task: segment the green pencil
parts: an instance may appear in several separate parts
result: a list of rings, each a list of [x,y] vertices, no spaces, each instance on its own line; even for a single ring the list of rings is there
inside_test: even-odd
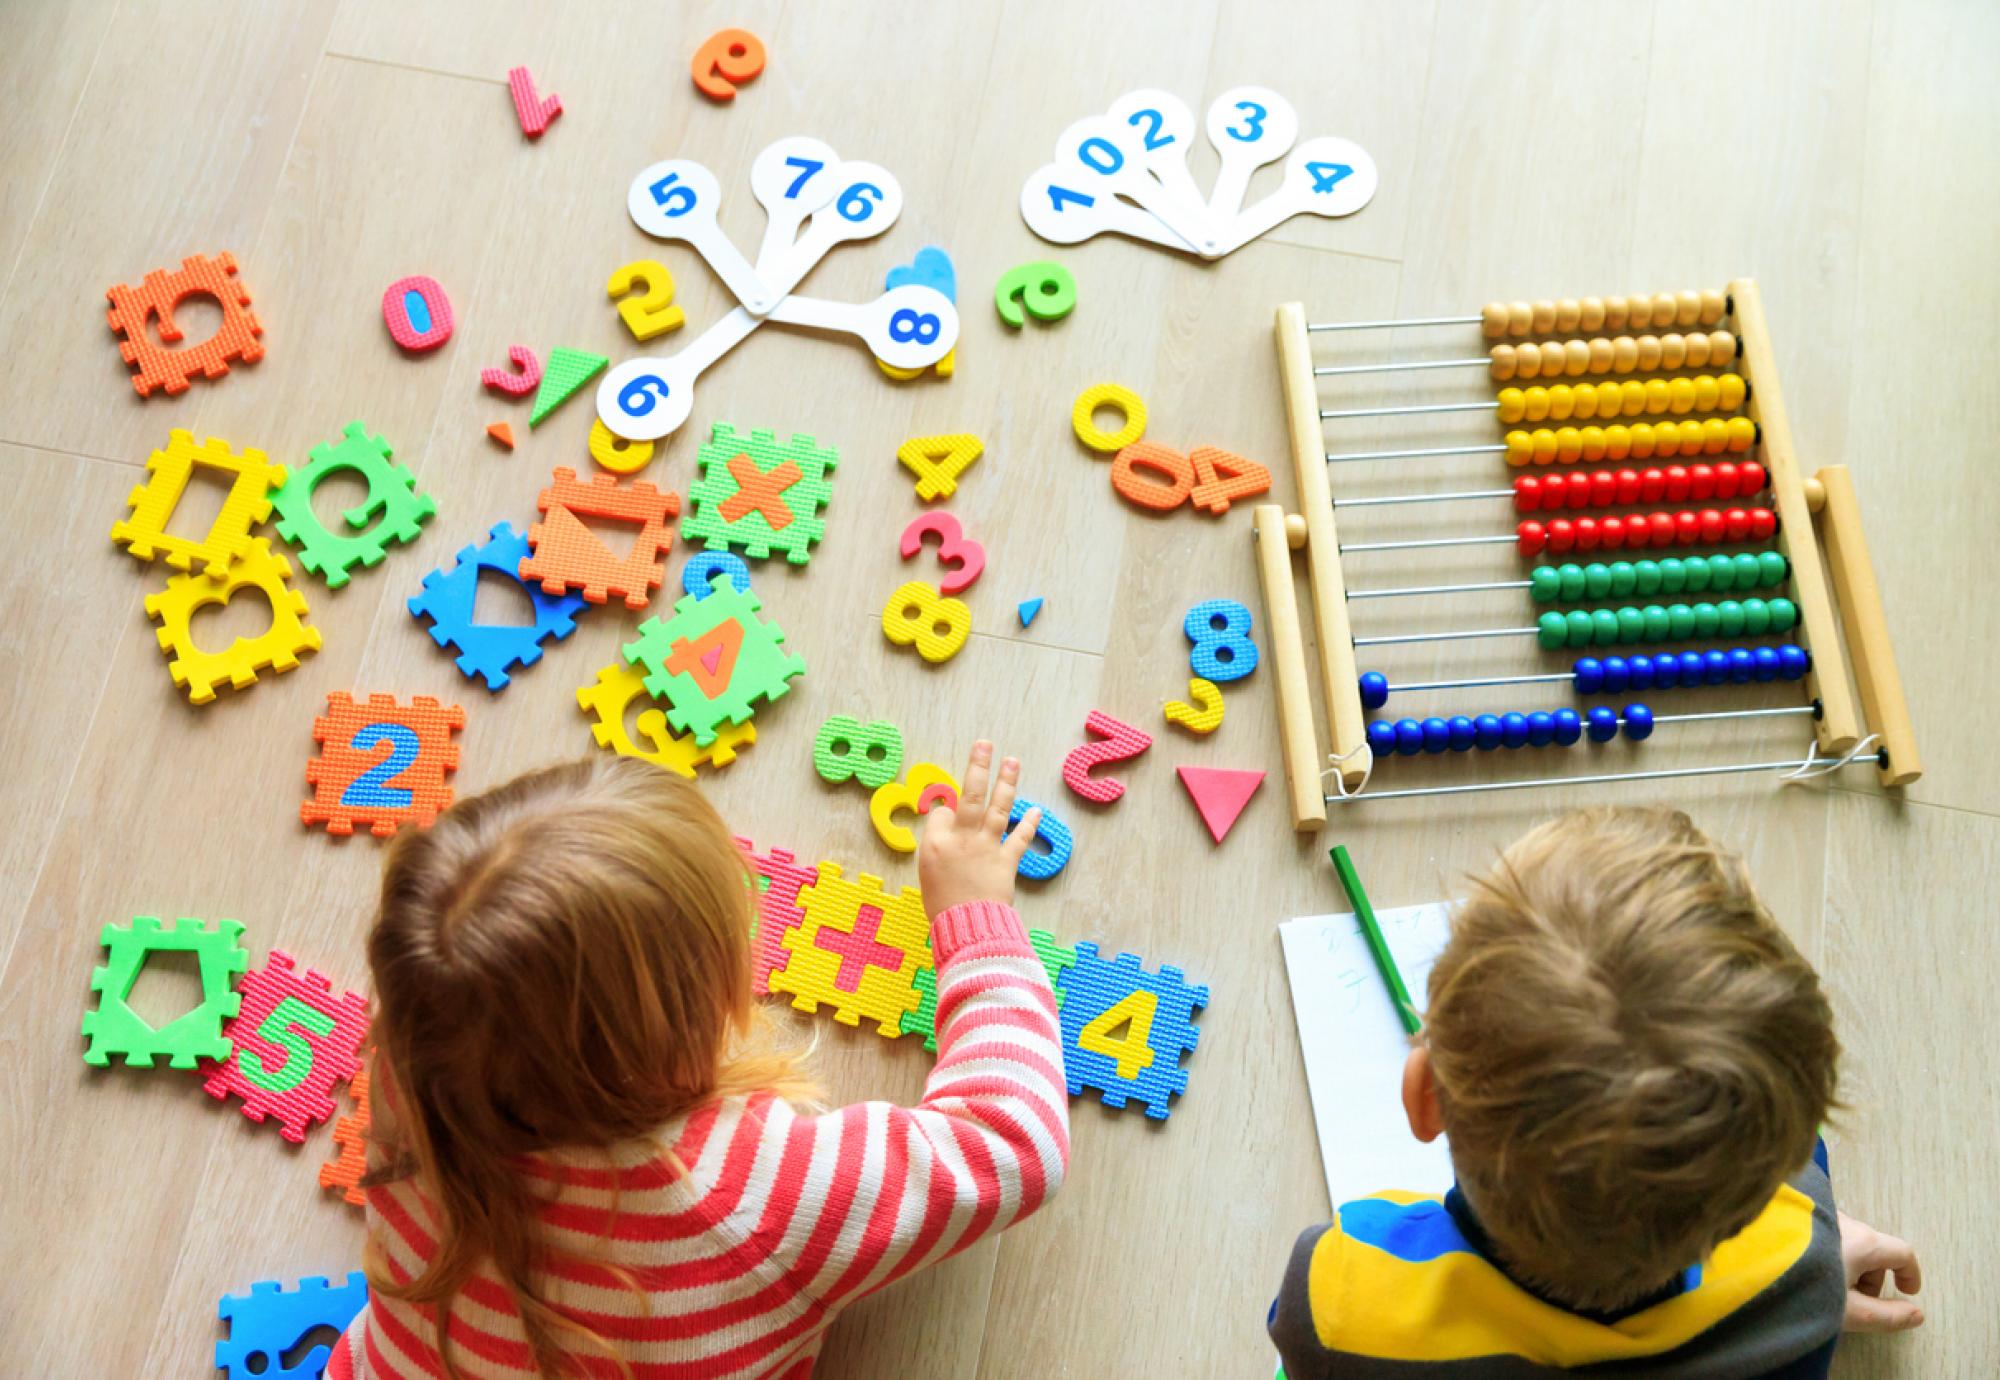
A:
[[[1422,1024],[1382,932],[1372,907],[1345,846],[1337,845],[1330,851],[1330,857],[1355,913],[1401,1021],[1410,1035],[1421,1033]]]

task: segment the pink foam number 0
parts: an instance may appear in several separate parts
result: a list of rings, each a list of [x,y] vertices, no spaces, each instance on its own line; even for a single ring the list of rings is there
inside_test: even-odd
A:
[[[536,388],[543,374],[543,365],[537,355],[525,345],[511,345],[508,350],[508,357],[515,369],[488,368],[481,370],[480,379],[483,386],[514,396],[521,396]]]
[[[446,342],[453,333],[455,323],[450,302],[440,284],[430,276],[416,275],[397,280],[385,290],[382,300],[382,311],[386,325],[398,345],[408,351],[428,351]]]
[[[526,67],[515,67],[508,72],[508,83],[522,131],[530,138],[538,138],[563,108],[560,96],[553,93],[544,98],[538,96],[534,80]]]
[[[1152,745],[1151,736],[1100,711],[1093,710],[1086,719],[1086,732],[1101,741],[1087,742],[1073,750],[1064,760],[1062,774],[1065,784],[1081,798],[1107,805],[1119,799],[1126,789],[1123,783],[1109,778],[1092,778],[1089,773],[1094,767],[1138,757]]]
[[[948,572],[939,580],[938,589],[948,595],[959,593],[976,581],[983,572],[986,558],[981,544],[964,537],[959,521],[947,512],[930,512],[918,516],[903,530],[899,548],[902,558],[908,560],[922,551],[925,536],[939,537],[938,559]]]

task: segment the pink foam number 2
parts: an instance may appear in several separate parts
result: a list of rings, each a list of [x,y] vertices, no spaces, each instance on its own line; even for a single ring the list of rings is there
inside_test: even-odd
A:
[[[533,77],[526,67],[515,67],[508,72],[508,83],[523,133],[532,138],[538,138],[554,118],[562,112],[561,97],[553,93],[544,98],[538,97]]]
[[[482,369],[480,379],[483,386],[514,396],[522,396],[536,388],[543,374],[543,365],[537,355],[525,345],[511,345],[508,350],[508,357],[515,369],[490,368]]]
[[[450,302],[440,284],[430,276],[416,275],[396,280],[385,290],[382,300],[382,311],[386,325],[398,345],[409,351],[428,351],[446,342],[453,333],[455,322]]]
[[[1062,774],[1065,784],[1080,797],[1101,804],[1108,804],[1119,799],[1125,792],[1124,783],[1108,778],[1093,778],[1089,774],[1093,767],[1137,757],[1151,746],[1152,736],[1094,709],[1086,719],[1087,732],[1102,741],[1089,742],[1073,750],[1064,760]]]

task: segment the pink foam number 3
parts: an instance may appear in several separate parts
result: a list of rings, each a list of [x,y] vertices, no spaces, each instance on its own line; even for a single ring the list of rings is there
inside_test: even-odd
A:
[[[1080,797],[1101,804],[1109,804],[1119,799],[1126,789],[1123,783],[1109,778],[1093,778],[1089,774],[1093,767],[1137,757],[1151,746],[1151,736],[1100,711],[1093,710],[1086,719],[1086,732],[1102,741],[1089,742],[1073,750],[1064,760],[1062,775],[1067,786]]]
[[[481,370],[480,379],[483,386],[514,396],[521,396],[537,388],[543,373],[543,366],[538,356],[525,345],[511,345],[508,350],[508,357],[515,369],[488,368]]]
[[[428,351],[446,342],[453,333],[455,322],[450,302],[439,282],[429,276],[416,275],[397,280],[385,290],[382,300],[382,311],[386,325],[398,345],[409,351]]]
[[[545,131],[551,121],[562,112],[561,97],[553,93],[544,98],[538,96],[533,77],[526,67],[515,67],[508,72],[508,82],[521,127],[528,137],[537,138]]]
[[[921,552],[925,536],[939,537],[938,560],[946,572],[938,581],[939,590],[946,595],[958,594],[977,580],[984,569],[986,559],[982,544],[965,537],[957,519],[948,512],[935,511],[919,515],[908,524],[901,536],[898,550],[905,561]]]

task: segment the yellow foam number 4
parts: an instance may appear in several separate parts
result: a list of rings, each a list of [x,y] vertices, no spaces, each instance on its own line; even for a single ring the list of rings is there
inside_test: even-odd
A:
[[[955,491],[957,477],[982,455],[984,443],[976,436],[965,433],[910,438],[899,447],[897,453],[899,461],[917,476],[916,491],[921,501],[932,502],[951,497]]]
[[[1118,1078],[1130,1080],[1135,1078],[1154,1061],[1155,1053],[1149,1043],[1152,1023],[1157,1007],[1157,996],[1150,991],[1138,990],[1129,994],[1083,1027],[1078,1036],[1078,1045],[1082,1050],[1116,1060]],[[1122,1026],[1127,1028],[1122,1036],[1114,1034]]]

